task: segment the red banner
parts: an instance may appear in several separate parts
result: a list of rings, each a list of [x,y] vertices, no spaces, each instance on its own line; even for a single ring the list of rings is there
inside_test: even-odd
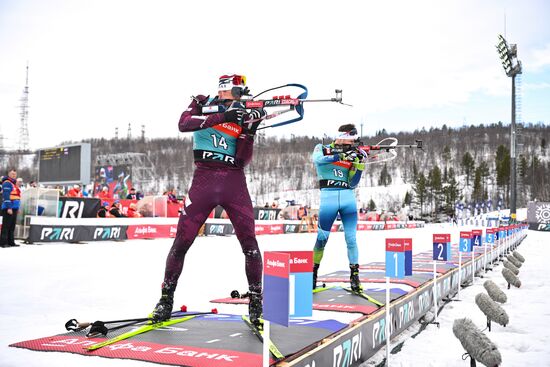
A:
[[[166,224],[168,225],[129,225],[127,231],[127,235],[128,239],[158,238],[174,238],[177,230],[177,225]]]
[[[256,224],[255,227],[255,231],[256,235],[271,234],[283,234],[284,232],[284,228],[283,224]]]

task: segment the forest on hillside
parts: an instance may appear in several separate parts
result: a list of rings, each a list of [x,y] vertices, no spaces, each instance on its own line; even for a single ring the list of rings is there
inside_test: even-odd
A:
[[[368,165],[362,184],[370,187],[409,184],[411,189],[406,195],[404,203],[428,213],[453,211],[456,202],[472,203],[492,200],[495,204],[500,196],[506,207],[510,193],[510,127],[498,122],[490,125],[468,126],[457,128],[440,127],[393,134],[382,129],[374,135],[361,138],[364,144],[375,144],[387,137],[396,137],[400,144],[413,144],[416,139],[423,140],[424,150],[408,148],[400,149],[395,160],[381,164]],[[311,154],[315,145],[323,142],[321,138],[310,136],[295,136],[283,138],[260,135],[256,138],[253,161],[246,169],[251,196],[264,196],[272,192],[317,189],[317,180]],[[92,144],[92,162],[99,162],[99,157],[123,152],[142,153],[148,158],[133,170],[140,170],[142,182],[135,182],[155,194],[175,187],[181,194],[185,194],[193,173],[192,140],[190,135],[177,138],[95,139],[85,140]],[[525,206],[529,200],[550,201],[550,157],[548,146],[550,139],[550,126],[539,123],[521,125],[517,134],[517,173],[518,206]],[[4,172],[7,167],[20,167],[19,174],[27,181],[36,178],[37,158],[32,159],[32,164],[22,166],[21,155],[3,152],[0,167]]]

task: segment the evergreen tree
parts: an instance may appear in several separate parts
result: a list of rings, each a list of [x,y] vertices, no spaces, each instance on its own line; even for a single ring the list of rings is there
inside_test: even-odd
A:
[[[441,172],[440,168],[436,165],[430,171],[428,177],[428,185],[430,193],[430,199],[433,205],[433,211],[437,213],[439,206],[441,196],[442,192],[442,181]]]
[[[469,186],[469,183],[470,177],[474,169],[475,165],[474,159],[473,158],[469,152],[466,152],[463,156],[461,165],[463,170],[463,172],[466,176],[466,185]]]
[[[412,201],[412,196],[408,190],[405,195],[405,196],[402,207],[409,206],[410,208]]]
[[[510,157],[509,150],[503,145],[499,145],[497,149],[496,158],[496,176],[497,186],[503,188],[507,188],[510,177]]]
[[[369,211],[373,211],[376,210],[376,205],[372,198],[371,198],[368,204],[368,207]]]
[[[472,198],[476,201],[481,201],[483,197],[483,192],[482,175],[482,171],[479,166],[475,169],[474,178],[473,189]]]
[[[414,186],[413,185],[413,190],[415,194],[416,200],[419,203],[421,215],[423,214],[424,205],[426,201],[428,193],[427,187],[427,183],[426,178],[423,173],[418,173],[417,178],[417,179]]]
[[[378,181],[378,185],[380,185],[387,186],[391,184],[392,180],[392,179],[388,172],[387,165],[385,162],[383,168],[381,171],[380,176]]]
[[[524,155],[520,155],[520,157],[518,167],[518,171],[519,177],[524,178],[527,176],[528,167],[528,163],[526,158]]]
[[[460,190],[458,182],[456,180],[455,174],[453,168],[451,167],[448,173],[448,178],[447,182],[443,188],[445,196],[445,204],[446,214],[450,214],[454,212],[454,206],[457,201],[462,199],[462,195],[460,194]]]

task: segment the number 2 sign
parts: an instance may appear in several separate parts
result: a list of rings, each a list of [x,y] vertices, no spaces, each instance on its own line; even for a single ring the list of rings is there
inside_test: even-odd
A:
[[[450,234],[433,234],[433,260],[442,261],[448,261],[451,257],[451,243]]]

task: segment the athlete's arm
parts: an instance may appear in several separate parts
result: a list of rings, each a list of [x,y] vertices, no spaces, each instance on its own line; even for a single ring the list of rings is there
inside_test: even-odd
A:
[[[241,134],[238,139],[236,148],[235,159],[235,163],[237,167],[245,167],[251,161],[253,154],[253,146],[254,140],[253,136],[245,134]]]
[[[317,144],[314,149],[314,151],[312,155],[313,161],[313,162],[317,164],[324,163],[329,163],[339,161],[339,155],[337,154],[328,155],[324,155],[323,149],[323,145],[321,144]]]
[[[201,95],[194,97],[190,105],[182,114],[179,121],[179,130],[182,132],[188,132],[208,128],[221,123],[225,122],[224,113],[216,113],[205,115],[202,112],[202,106],[208,101],[208,97]]]
[[[355,188],[359,183],[363,172],[365,168],[365,164],[360,162],[361,161],[354,161],[351,168],[349,172],[348,181],[350,188]]]

